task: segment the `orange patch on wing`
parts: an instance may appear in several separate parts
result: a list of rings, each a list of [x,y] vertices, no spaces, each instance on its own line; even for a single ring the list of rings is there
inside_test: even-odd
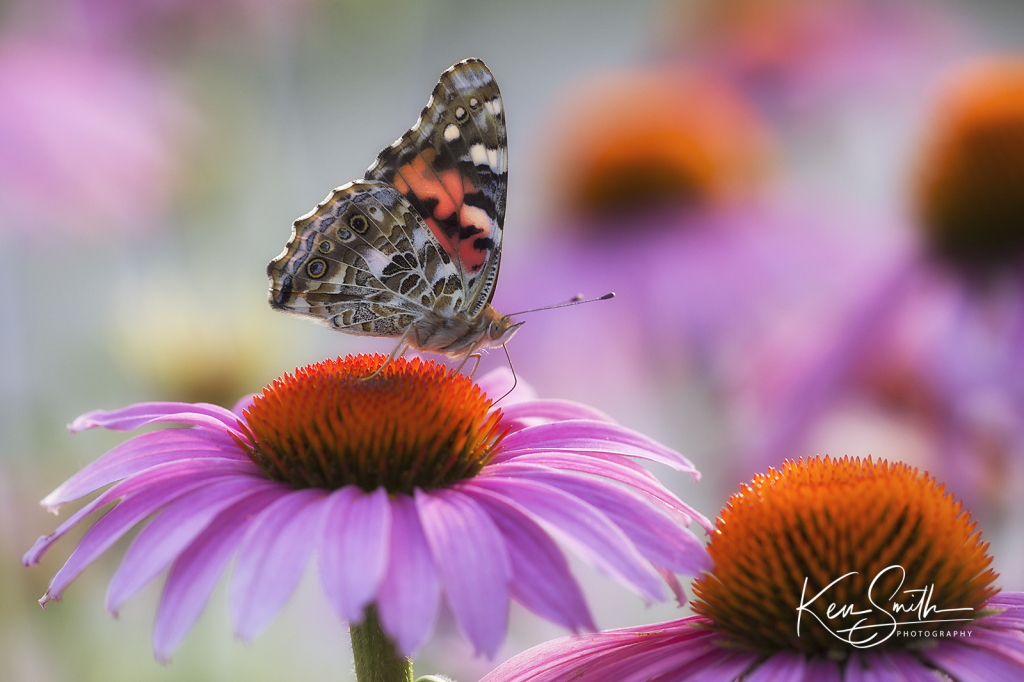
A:
[[[438,203],[433,213],[435,218],[443,220],[452,215],[462,203],[464,195],[461,175],[454,169],[438,173],[430,166],[431,159],[427,159],[425,152],[415,157],[410,163],[400,167],[396,180],[401,179],[406,187],[405,192],[396,181],[395,188],[404,194],[411,192],[421,199],[435,199]]]
[[[474,246],[477,239],[490,237],[492,229],[490,219],[482,209],[464,204],[465,195],[475,193],[476,189],[470,179],[463,177],[456,168],[439,172],[430,167],[435,155],[432,150],[426,150],[400,168],[394,179],[394,186],[401,193],[414,195],[422,200],[433,199],[437,202],[432,217],[423,216],[428,226],[451,257],[459,260],[467,271],[476,273],[486,261],[489,249],[480,249]],[[478,228],[479,232],[466,240],[458,241],[457,248],[436,221],[449,219],[457,210],[460,225],[463,229],[472,226]]]

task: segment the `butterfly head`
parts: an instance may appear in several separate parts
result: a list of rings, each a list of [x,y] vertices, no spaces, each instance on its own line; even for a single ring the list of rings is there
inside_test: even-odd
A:
[[[509,315],[503,315],[495,310],[489,305],[485,310],[488,320],[486,331],[488,339],[488,346],[493,347],[498,347],[508,342],[523,324],[523,322],[514,322]]]

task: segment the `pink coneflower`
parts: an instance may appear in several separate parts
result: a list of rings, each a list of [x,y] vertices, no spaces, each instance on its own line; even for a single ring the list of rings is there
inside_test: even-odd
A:
[[[659,381],[675,370],[714,369],[737,339],[809,294],[826,296],[830,282],[855,276],[842,269],[848,249],[833,236],[838,220],[776,196],[770,183],[777,161],[772,131],[741,92],[709,71],[656,65],[595,75],[555,104],[545,145],[541,194],[548,194],[553,217],[539,228],[544,237],[530,248],[529,258],[509,259],[501,274],[506,283],[496,294],[509,309],[529,308],[555,296],[616,291],[616,300],[564,314],[537,315],[521,343],[538,343],[537,352],[524,354],[530,376],[554,383],[555,378],[581,395],[600,396],[612,385],[616,396],[649,394],[652,375]],[[599,357],[613,379],[586,370]],[[625,399],[625,408],[642,401]]]
[[[716,568],[695,582],[694,616],[675,621],[555,640],[515,657],[484,678],[484,682],[723,682],[783,680],[794,682],[885,680],[908,682],[947,679],[965,682],[1023,679],[1024,675],[1024,593],[996,593],[989,557],[969,514],[935,480],[903,464],[881,461],[827,458],[787,464],[757,477],[735,494],[723,511],[709,547]]]
[[[115,482],[24,555],[31,565],[60,537],[101,506],[121,500],[87,532],[40,602],[60,598],[66,586],[131,527],[160,512],[136,537],[108,588],[107,607],[114,613],[145,584],[170,566],[153,634],[156,657],[167,660],[199,616],[226,565],[237,557],[228,593],[235,632],[243,641],[257,638],[289,598],[313,554],[328,598],[341,617],[353,624],[353,641],[392,641],[400,654],[412,655],[430,635],[443,594],[462,633],[477,651],[492,656],[504,639],[510,596],[536,613],[571,630],[593,629],[592,616],[554,538],[646,600],[664,599],[662,576],[678,594],[674,573],[695,575],[710,564],[702,544],[684,526],[694,518],[709,527],[707,520],[674,497],[630,457],[654,461],[699,476],[687,459],[585,406],[564,401],[531,399],[520,388],[495,409],[485,393],[500,397],[512,383],[508,372],[485,375],[479,385],[432,362],[395,360],[373,377],[385,356],[356,356],[303,367],[268,386],[239,414],[211,404],[141,403],[118,411],[93,411],[73,421],[73,432],[98,426],[121,431],[157,423],[189,424],[191,428],[152,431],[130,439],[74,476],[42,501],[51,509]]]

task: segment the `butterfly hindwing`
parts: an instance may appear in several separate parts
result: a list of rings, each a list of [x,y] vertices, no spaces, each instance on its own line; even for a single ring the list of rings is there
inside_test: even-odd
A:
[[[464,305],[464,292],[457,267],[407,198],[386,183],[367,181],[348,184],[337,189],[311,213],[295,221],[292,236],[281,255],[267,266],[271,281],[270,302],[275,307],[294,314],[309,316],[328,326],[351,333],[376,336],[398,336],[428,311],[452,314]]]
[[[400,139],[382,151],[365,176],[367,180],[385,182],[395,187],[418,213],[452,262],[460,278],[463,312],[470,317],[476,316],[491,300],[500,262],[507,184],[507,140],[501,96],[493,77],[481,60],[469,59],[455,65],[443,73],[419,119]]]

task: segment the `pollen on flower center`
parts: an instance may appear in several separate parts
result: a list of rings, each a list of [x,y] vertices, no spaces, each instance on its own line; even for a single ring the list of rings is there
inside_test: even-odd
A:
[[[490,401],[469,378],[431,361],[390,361],[377,376],[370,376],[387,360],[383,355],[360,355],[309,365],[272,382],[243,414],[254,445],[242,443],[254,461],[269,477],[301,487],[320,487],[332,489],[354,484],[368,491],[384,486],[391,493],[441,487],[475,475],[490,459],[503,434],[498,430],[500,411],[488,412]]]
[[[1017,262],[1024,254],[1024,133],[1024,59],[1005,59],[977,64],[959,73],[948,88],[921,165],[918,192],[922,225],[933,252],[951,262],[975,270]]]
[[[928,627],[893,627],[891,618],[900,623],[947,618],[976,618],[983,603],[999,591],[991,586],[996,576],[988,567],[991,561],[969,515],[935,480],[904,464],[881,461],[827,458],[785,463],[781,470],[759,475],[732,497],[723,511],[708,549],[715,563],[715,571],[694,582],[694,611],[708,618],[735,646],[768,654],[786,649],[842,659],[855,648],[840,639],[842,632],[860,622],[861,627],[847,638],[860,643],[875,634],[873,642],[899,630],[878,647],[911,648]],[[965,622],[940,624],[963,628]],[[933,609],[968,609],[942,613]],[[871,583],[881,572],[882,576],[871,590]],[[849,605],[847,615],[838,612]]]

